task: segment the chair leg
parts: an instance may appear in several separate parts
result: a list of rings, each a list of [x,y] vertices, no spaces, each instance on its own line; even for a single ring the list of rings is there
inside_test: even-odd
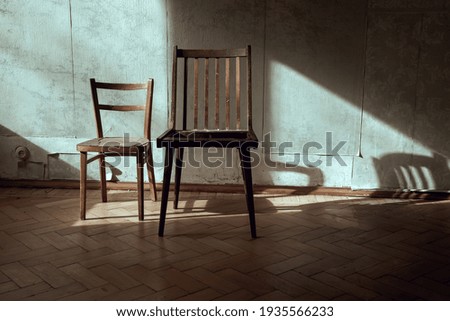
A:
[[[137,163],[137,177],[138,199],[138,213],[139,219],[140,221],[144,220],[144,184],[143,174],[144,162],[144,156],[142,151],[139,151],[136,157]]]
[[[183,160],[184,148],[179,147],[181,148],[177,148],[176,152],[175,169],[175,185],[174,192],[175,196],[174,201],[174,208],[177,209],[178,207],[179,195],[181,179]]]
[[[100,159],[99,157],[100,169],[100,176],[101,188],[102,202],[107,202],[107,198],[106,179],[106,164],[104,155],[101,155]]]
[[[86,217],[86,183],[87,161],[87,153],[85,152],[80,152],[80,219],[85,221]]]
[[[246,201],[249,214],[250,227],[252,239],[257,237],[256,232],[256,224],[254,204],[253,195],[253,189],[251,167],[251,161],[249,148],[244,146],[239,148],[239,152],[244,182],[244,186],[246,197]]]
[[[164,234],[165,221],[167,209],[168,200],[170,185],[171,174],[172,170],[173,158],[174,148],[170,147],[166,147],[164,172],[163,185],[160,214],[159,231],[158,235],[162,237]]]
[[[149,146],[147,150],[146,157],[146,161],[147,171],[149,182],[150,190],[151,200],[156,202],[157,200],[157,193],[155,181],[154,166],[152,152],[151,146]]]

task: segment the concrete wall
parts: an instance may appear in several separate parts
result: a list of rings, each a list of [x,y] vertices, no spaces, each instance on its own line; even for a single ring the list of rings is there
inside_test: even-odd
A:
[[[171,46],[198,48],[242,47],[251,44],[253,53],[254,126],[259,139],[266,141],[258,151],[259,164],[255,169],[255,182],[259,184],[326,186],[349,186],[353,188],[408,188],[450,190],[450,145],[447,141],[450,131],[450,2],[446,0],[343,0],[339,1],[321,0],[150,0],[107,0],[93,2],[85,0],[12,1],[0,0],[0,60],[2,67],[0,71],[0,150],[1,154],[0,179],[77,179],[79,162],[75,147],[77,142],[95,135],[88,80],[92,77],[106,81],[144,81],[149,77],[155,78],[153,137],[166,129],[169,94]],[[187,168],[183,181],[197,183],[240,183],[241,179],[238,168],[207,169],[204,165],[201,169]],[[123,181],[134,181],[133,163],[116,164],[112,160],[110,177]],[[128,118],[130,134],[137,134],[141,126],[141,115]],[[109,115],[107,133],[118,131],[123,121]],[[161,150],[154,150],[157,180],[162,181]],[[30,156],[26,161],[20,160],[21,147],[29,148]],[[90,165],[89,176],[97,178],[97,166]],[[198,151],[190,155],[198,157]]]

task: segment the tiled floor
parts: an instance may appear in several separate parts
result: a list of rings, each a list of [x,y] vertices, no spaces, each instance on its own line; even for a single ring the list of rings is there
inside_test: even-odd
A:
[[[354,198],[311,195],[299,196],[257,195],[255,199],[257,213],[258,239],[253,240],[250,236],[244,196],[231,194],[181,193],[180,209],[175,211],[169,206],[165,238],[157,237],[159,203],[145,202],[146,221],[138,223],[136,194],[132,192],[110,192],[110,203],[101,203],[98,191],[88,191],[88,221],[79,221],[78,190],[0,188],[0,299],[5,300],[411,300],[450,300],[450,201],[432,201]]]

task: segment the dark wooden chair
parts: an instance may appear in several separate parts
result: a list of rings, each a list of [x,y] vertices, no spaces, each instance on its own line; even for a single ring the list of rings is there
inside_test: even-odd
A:
[[[98,159],[100,163],[100,177],[102,201],[107,202],[105,158],[109,156],[116,157],[125,157],[129,156],[136,157],[137,167],[138,207],[139,220],[144,220],[144,186],[143,171],[144,163],[146,163],[152,200],[156,201],[157,198],[151,146],[150,138],[151,134],[151,121],[154,79],[150,79],[145,83],[123,84],[98,82],[94,79],[90,79],[90,83],[98,137],[78,144],[77,149],[80,153],[80,215],[82,220],[86,219],[86,180],[87,164]],[[104,137],[101,113],[102,110],[111,111],[127,112],[136,111],[144,111],[144,133],[143,137],[127,137],[124,130],[124,137]],[[114,91],[139,91],[146,90],[146,95],[145,102],[141,105],[121,105],[101,104],[99,101],[99,90]],[[98,154],[89,159],[87,158],[88,152],[93,152]]]
[[[171,113],[170,118],[170,129],[157,138],[157,147],[166,148],[163,187],[160,214],[159,236],[164,236],[164,231],[171,175],[174,153],[176,153],[175,188],[174,208],[178,208],[178,204],[183,163],[184,148],[194,147],[207,148],[211,147],[237,149],[239,153],[249,215],[251,236],[256,239],[256,229],[252,179],[250,149],[258,147],[258,141],[252,127],[251,46],[241,49],[207,50],[179,49],[174,46],[173,57]],[[179,109],[181,117],[176,117]],[[240,108],[245,104],[247,108]]]

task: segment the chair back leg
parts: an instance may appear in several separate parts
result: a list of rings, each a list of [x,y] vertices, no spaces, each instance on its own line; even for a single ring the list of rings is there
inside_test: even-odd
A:
[[[140,221],[144,220],[144,181],[143,176],[144,160],[144,156],[142,151],[138,151],[136,158],[137,164],[137,178],[138,200],[138,216]]]
[[[181,178],[182,171],[183,161],[184,148],[179,147],[181,148],[177,148],[176,152],[175,169],[175,185],[174,192],[175,196],[174,201],[174,209],[178,209],[179,194],[180,190]]]

